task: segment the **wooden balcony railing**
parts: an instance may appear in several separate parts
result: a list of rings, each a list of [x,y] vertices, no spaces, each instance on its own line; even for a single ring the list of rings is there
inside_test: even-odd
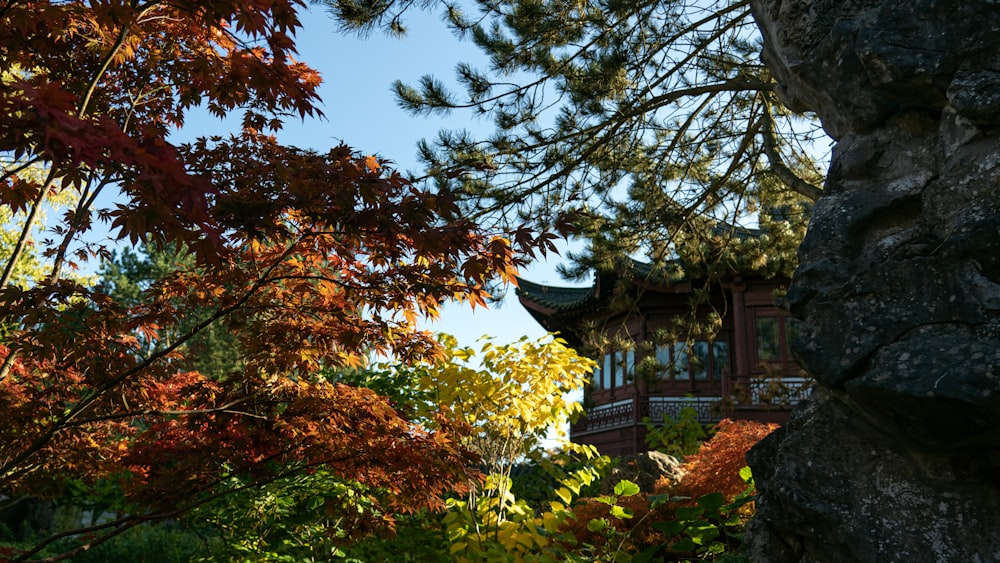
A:
[[[717,422],[719,419],[717,406],[722,397],[658,397],[640,399],[629,399],[595,407],[589,410],[586,416],[581,418],[571,426],[571,434],[577,436],[587,433],[641,424],[642,419],[648,417],[653,424],[663,424],[665,414],[677,419],[685,407],[691,407],[697,411],[699,420],[705,423]],[[637,410],[635,402],[639,403]]]
[[[634,399],[627,399],[589,409],[586,415],[581,417],[571,427],[571,434],[575,435],[633,425],[635,420]]]
[[[643,405],[643,410],[640,415],[640,419],[648,417],[652,424],[663,424],[665,415],[667,415],[674,419],[678,419],[681,415],[681,411],[686,408],[693,408],[698,414],[698,421],[707,424],[719,421],[719,404],[722,397],[710,396],[708,397],[649,397]]]
[[[670,396],[636,397],[594,407],[588,410],[587,414],[571,425],[571,436],[578,436],[613,429],[641,425],[643,418],[648,418],[652,424],[663,424],[665,414],[673,418],[679,418],[683,409],[689,407],[695,409],[701,422],[706,424],[718,422],[722,416],[731,416],[732,408],[785,410],[807,398],[811,392],[814,380],[804,377],[771,377],[755,379],[746,379],[736,382],[732,398],[728,402],[719,396],[684,397]]]
[[[752,406],[791,407],[808,398],[813,388],[814,380],[804,377],[768,377],[751,379],[734,393],[737,406]]]

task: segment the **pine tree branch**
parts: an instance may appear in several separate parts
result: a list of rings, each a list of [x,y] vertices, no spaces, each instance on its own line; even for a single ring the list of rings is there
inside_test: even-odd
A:
[[[777,141],[773,127],[773,121],[769,110],[765,109],[760,119],[761,124],[760,131],[762,140],[763,150],[775,175],[789,188],[812,201],[816,201],[823,193],[822,189],[806,181],[793,172],[784,162],[777,149]]]

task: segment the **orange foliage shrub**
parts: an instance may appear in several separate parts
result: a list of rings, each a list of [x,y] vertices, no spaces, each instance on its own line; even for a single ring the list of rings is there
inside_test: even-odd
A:
[[[673,491],[675,487],[679,486],[680,481],[675,481],[666,476],[660,476],[653,486],[653,494],[669,494]]]
[[[719,491],[730,501],[737,495],[745,490],[746,486],[739,474],[740,469],[747,465],[745,457],[748,450],[758,442],[780,426],[779,425],[752,421],[724,419],[720,421],[713,437],[702,445],[698,452],[685,458],[683,465],[686,474],[679,484],[670,491],[673,495],[691,497],[692,501],[703,495]]]
[[[685,475],[678,484],[663,476],[655,483],[653,493],[691,498],[687,501],[668,501],[652,509],[650,495],[642,494],[616,499],[616,504],[630,510],[634,518],[620,519],[610,515],[611,506],[597,500],[581,498],[571,508],[574,515],[563,524],[562,531],[571,533],[580,544],[594,546],[596,555],[604,555],[621,547],[636,552],[655,545],[666,546],[679,538],[668,538],[652,524],[675,519],[675,510],[684,506],[695,505],[698,498],[707,494],[719,492],[730,502],[747,488],[738,472],[746,465],[745,454],[751,447],[780,426],[744,420],[725,419],[718,424],[716,432],[710,440],[702,444],[698,452],[685,458],[683,465]],[[627,534],[627,537],[618,536],[608,545],[608,531],[590,531],[587,524],[594,519],[605,519],[617,532]],[[618,541],[626,542],[619,546]]]

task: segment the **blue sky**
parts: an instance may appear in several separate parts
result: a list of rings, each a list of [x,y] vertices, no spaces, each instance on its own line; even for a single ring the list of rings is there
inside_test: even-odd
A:
[[[423,138],[431,139],[443,128],[488,132],[491,124],[460,113],[448,118],[410,116],[396,105],[390,86],[396,78],[414,84],[423,74],[431,74],[451,84],[457,62],[483,63],[485,59],[471,43],[461,41],[449,32],[438,13],[414,10],[405,19],[409,32],[404,38],[392,38],[376,32],[365,38],[338,32],[333,21],[324,10],[315,7],[301,16],[303,27],[297,35],[299,59],[321,73],[323,82],[320,93],[325,120],[288,121],[279,137],[284,144],[322,150],[343,142],[364,154],[375,154],[395,162],[400,170],[417,170],[416,143]],[[545,332],[518,303],[512,288],[503,305],[472,311],[467,305],[451,304],[444,308],[440,320],[428,328],[456,335],[461,345],[474,345],[481,335],[495,336],[498,343],[512,342],[525,335],[535,339]],[[227,125],[204,115],[191,115],[178,139],[227,132]],[[554,270],[559,257],[553,257],[546,263],[537,263],[521,273],[532,281],[566,285]]]

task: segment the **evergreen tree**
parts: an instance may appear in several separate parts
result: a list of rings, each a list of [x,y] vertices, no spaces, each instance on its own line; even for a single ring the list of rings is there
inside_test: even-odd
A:
[[[126,247],[102,262],[99,271],[101,288],[117,303],[126,307],[136,307],[148,302],[148,296],[144,292],[154,284],[180,272],[196,268],[194,255],[180,250],[173,244],[158,246],[151,244],[144,244],[136,251]],[[224,378],[228,374],[241,371],[245,366],[237,333],[231,324],[217,322],[195,332],[178,350],[178,358],[171,360],[179,371],[196,371],[214,379]],[[149,355],[172,345],[213,312],[205,309],[177,307],[185,312],[176,324],[158,330],[158,340],[144,342],[145,355]]]
[[[639,256],[654,263],[654,272],[675,277],[711,277],[735,270],[790,274],[812,201],[819,197],[823,169],[811,156],[826,151],[814,143],[824,134],[814,120],[790,115],[773,94],[778,85],[759,60],[760,38],[747,0],[478,0],[474,2],[378,0],[325,0],[332,14],[345,27],[366,32],[377,29],[404,34],[403,16],[410,6],[443,7],[451,30],[472,42],[490,58],[488,70],[459,63],[456,77],[464,92],[451,92],[440,80],[427,75],[416,85],[394,84],[400,105],[418,115],[462,111],[492,120],[496,128],[487,139],[462,131],[441,131],[435,142],[422,142],[420,149],[428,180],[464,195],[469,214],[481,219],[531,218],[547,225],[572,221],[580,235],[590,240],[590,248],[566,274],[584,275],[592,267],[621,269],[623,256]]]

